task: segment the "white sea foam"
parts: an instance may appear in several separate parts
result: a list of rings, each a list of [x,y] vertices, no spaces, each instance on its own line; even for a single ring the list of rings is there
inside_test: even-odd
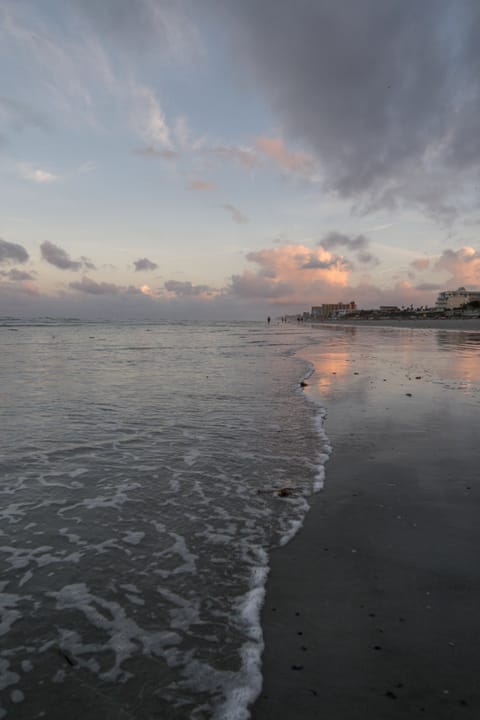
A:
[[[16,704],[20,703],[24,701],[25,697],[23,692],[17,689],[16,689],[11,692],[10,697],[12,702]]]
[[[199,611],[200,607],[200,602],[198,598],[188,599],[170,591],[167,588],[157,587],[157,592],[175,606],[170,611],[170,615],[172,619],[171,626],[174,629],[180,629],[186,632],[192,624],[200,623],[201,619]]]
[[[71,478],[75,478],[85,474],[88,473],[88,468],[83,467],[79,467],[69,472],[68,474]]]
[[[14,623],[21,618],[21,612],[17,607],[21,600],[20,596],[18,595],[6,593],[0,593],[0,636],[7,634]]]
[[[244,625],[249,640],[245,641],[240,650],[241,668],[235,678],[229,678],[224,688],[225,701],[215,711],[214,716],[215,720],[246,720],[251,716],[248,708],[259,695],[262,685],[261,658],[264,647],[263,634],[260,618],[261,609],[265,598],[265,588],[269,570],[267,552],[260,547],[253,550],[258,564],[251,569],[250,588],[237,602],[237,606],[239,613],[239,622]]]
[[[138,545],[142,541],[145,536],[145,532],[135,531],[130,531],[123,537],[123,541],[129,544],[134,545]]]

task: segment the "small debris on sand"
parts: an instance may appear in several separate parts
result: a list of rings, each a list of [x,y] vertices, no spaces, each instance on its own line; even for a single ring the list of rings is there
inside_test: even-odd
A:
[[[287,497],[291,496],[294,492],[293,488],[287,487],[283,487],[285,488],[280,488],[277,492],[278,496],[281,497]]]
[[[74,667],[75,665],[75,663],[72,658],[68,655],[63,650],[59,649],[59,652],[61,656],[65,659],[70,666]]]

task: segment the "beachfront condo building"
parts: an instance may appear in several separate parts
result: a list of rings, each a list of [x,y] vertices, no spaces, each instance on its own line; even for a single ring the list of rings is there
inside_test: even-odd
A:
[[[326,319],[330,318],[341,317],[350,312],[356,311],[356,303],[353,300],[349,303],[337,303],[323,304],[320,306],[313,306],[311,310],[311,318],[314,320]]]
[[[471,291],[467,290],[463,287],[461,287],[456,290],[448,290],[440,292],[437,298],[436,305],[437,309],[445,311],[446,310],[452,310],[463,306],[473,301],[480,301],[480,291]]]

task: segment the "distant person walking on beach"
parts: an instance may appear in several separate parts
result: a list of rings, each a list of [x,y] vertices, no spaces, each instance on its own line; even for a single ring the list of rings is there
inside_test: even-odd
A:
[[[271,320],[270,316],[268,316],[267,319],[267,324],[270,324]]]

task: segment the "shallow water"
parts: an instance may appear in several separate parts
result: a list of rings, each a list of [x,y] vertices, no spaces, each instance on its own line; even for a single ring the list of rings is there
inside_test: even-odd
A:
[[[18,719],[79,717],[100,718],[248,718],[247,706],[260,690],[262,638],[259,615],[268,567],[268,549],[292,537],[308,510],[307,497],[320,484],[328,446],[319,429],[316,407],[306,401],[298,384],[309,368],[293,351],[318,338],[318,333],[294,326],[235,325],[21,324],[9,322],[0,328],[2,401],[0,411],[0,618],[0,716]],[[288,497],[279,497],[278,488],[293,488]]]

